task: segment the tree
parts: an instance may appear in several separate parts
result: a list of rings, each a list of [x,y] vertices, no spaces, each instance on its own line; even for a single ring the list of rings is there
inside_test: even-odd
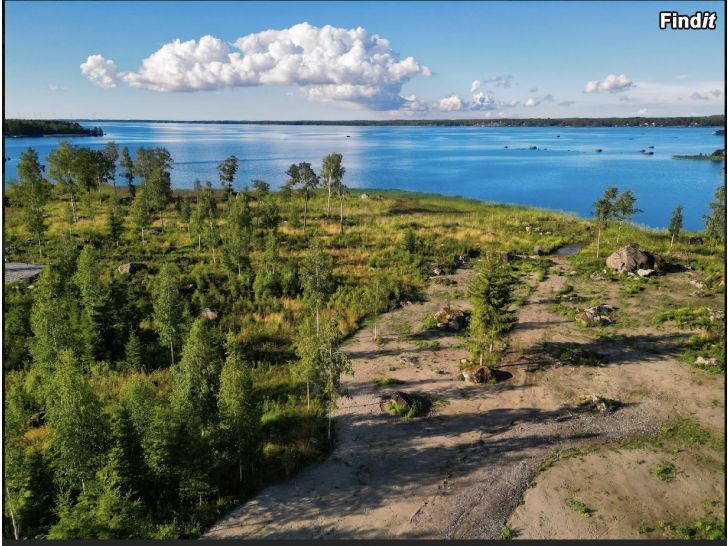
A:
[[[120,165],[122,170],[121,173],[122,177],[126,179],[129,191],[129,195],[133,198],[135,194],[134,177],[135,169],[133,161],[127,147],[123,147],[121,151]]]
[[[41,260],[43,256],[42,242],[47,229],[44,216],[44,207],[50,198],[51,187],[43,175],[43,168],[38,159],[37,152],[31,147],[21,155],[17,168],[18,180],[12,184],[8,192],[11,196],[11,202],[16,206],[21,206],[23,210],[22,218],[27,230],[37,240],[39,253]]]
[[[511,324],[512,318],[507,309],[511,303],[512,287],[512,281],[510,267],[498,254],[487,253],[478,265],[476,277],[471,282],[468,289],[468,293],[472,307],[472,311],[468,328],[468,336],[474,357],[478,357],[481,367],[483,364],[486,351],[490,358],[493,352],[493,346],[500,333]]]
[[[321,353],[320,328],[312,317],[307,316],[299,323],[294,341],[295,352],[299,358],[299,365],[296,373],[306,382],[307,408],[310,409],[311,393],[311,384],[315,385],[319,382],[321,371],[320,359]]]
[[[374,341],[378,340],[378,333],[379,313],[386,310],[389,301],[390,289],[389,283],[383,273],[380,269],[376,269],[367,287],[366,296],[373,316],[374,336]]]
[[[172,364],[174,364],[175,345],[178,345],[186,313],[185,305],[180,294],[178,278],[179,274],[177,268],[170,264],[166,264],[161,267],[152,291],[153,309],[153,316],[156,328],[163,346],[169,346]]]
[[[710,214],[704,216],[705,227],[705,231],[707,238],[713,241],[721,243],[725,243],[726,223],[726,188],[724,184],[716,188],[713,201],[709,203]]]
[[[162,231],[164,231],[164,221],[163,214],[164,210],[172,201],[171,179],[170,174],[162,167],[156,167],[149,175],[143,184],[144,190],[147,197],[150,209],[158,211],[159,213]]]
[[[224,354],[224,340],[220,332],[211,321],[204,317],[195,319],[187,336],[182,357],[173,372],[171,400],[173,410],[186,416],[203,426],[211,425],[217,421],[217,403],[220,375],[223,366]]]
[[[239,486],[243,487],[243,468],[247,465],[252,474],[252,466],[259,447],[261,410],[253,386],[250,367],[243,359],[240,349],[236,344],[233,336],[229,333],[226,344],[227,355],[220,374],[220,385],[218,401],[221,427],[231,434],[237,458]]]
[[[172,170],[173,162],[170,152],[162,147],[151,148],[151,149],[140,147],[137,151],[136,157],[133,163],[134,169],[134,174],[139,177],[142,181],[146,181],[156,169],[160,169],[164,171]]]
[[[76,148],[63,140],[47,157],[49,169],[49,175],[56,183],[57,191],[69,198],[74,224],[78,221],[76,204],[78,192],[78,184],[76,179],[77,171],[75,163]]]
[[[79,255],[76,272],[73,278],[74,283],[78,289],[80,296],[80,302],[83,313],[83,321],[81,335],[87,348],[86,357],[100,357],[103,349],[106,344],[102,343],[107,332],[108,309],[110,304],[110,291],[108,286],[102,281],[96,254],[92,246],[86,244]]]
[[[223,227],[222,257],[223,265],[231,272],[237,274],[238,278],[242,280],[243,270],[248,270],[250,266],[248,255],[252,234],[252,216],[246,202],[240,199],[230,200],[228,204],[226,222]]]
[[[312,168],[310,163],[302,162],[297,165],[291,165],[286,173],[289,177],[287,184],[290,188],[300,185],[304,195],[304,233],[305,233],[307,222],[307,211],[310,192],[318,186],[319,180]]]
[[[118,198],[114,198],[111,203],[107,219],[107,228],[110,238],[118,248],[119,245],[119,241],[123,232],[123,217],[121,213]]]
[[[141,230],[141,238],[143,244],[145,242],[144,233],[145,227],[149,225],[151,221],[151,213],[145,187],[141,187],[138,191],[135,192],[135,196],[131,208],[132,219],[136,227]]]
[[[330,207],[332,192],[335,188],[337,188],[344,174],[345,170],[341,165],[343,155],[336,153],[332,153],[324,157],[321,172],[321,176],[326,182],[328,192],[327,203],[327,209],[326,216],[330,217]]]
[[[615,187],[608,187],[605,191],[602,197],[593,204],[594,212],[598,225],[598,231],[596,257],[599,258],[600,254],[601,233],[603,228],[606,227],[608,221],[615,217],[615,202],[619,190]]]
[[[124,360],[124,364],[127,371],[137,371],[141,369],[143,364],[142,355],[142,347],[140,339],[134,330],[129,333],[129,337],[125,347]]]
[[[233,190],[233,184],[235,176],[238,170],[238,159],[235,155],[231,155],[223,161],[217,166],[220,182],[225,192],[225,199],[228,200]]]
[[[108,142],[102,151],[104,156],[107,169],[106,173],[106,179],[112,181],[114,192],[116,195],[116,164],[119,158],[119,150],[117,144],[114,142]]]
[[[634,215],[642,211],[635,206],[636,198],[631,190],[624,190],[616,199],[613,206],[614,216],[618,221],[617,245],[619,242],[620,234],[622,223],[631,221]]]
[[[92,479],[101,462],[101,457],[107,436],[106,427],[100,405],[91,388],[81,374],[73,350],[63,350],[59,352],[55,370],[52,377],[50,391],[53,395],[48,397],[47,421],[52,431],[52,441],[51,448],[55,455],[56,471],[59,483],[68,488],[85,490],[87,482]]]
[[[333,290],[334,283],[332,275],[332,258],[324,252],[320,239],[315,238],[310,242],[308,251],[302,264],[300,274],[302,283],[304,299],[312,310],[316,320],[316,332],[320,334],[320,310]]]
[[[675,238],[679,236],[683,226],[683,205],[678,205],[673,211],[671,217],[669,226],[668,231],[671,236],[670,246],[672,248]]]
[[[350,360],[340,349],[342,341],[341,334],[338,328],[336,319],[332,318],[323,329],[319,344],[321,374],[323,381],[321,396],[325,406],[328,417],[328,429],[327,438],[331,439],[331,431],[332,413],[336,409],[338,399],[347,392],[341,386],[341,374],[353,374]]]

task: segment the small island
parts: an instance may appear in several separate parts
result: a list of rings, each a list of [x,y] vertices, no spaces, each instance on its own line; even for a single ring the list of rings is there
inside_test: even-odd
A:
[[[56,136],[103,136],[103,130],[99,127],[84,127],[76,122],[57,120],[5,119],[3,125],[4,136],[11,137],[33,137]]]
[[[708,154],[686,155],[672,155],[673,159],[686,160],[698,160],[721,161],[725,161],[725,149],[715,149],[712,153]]]

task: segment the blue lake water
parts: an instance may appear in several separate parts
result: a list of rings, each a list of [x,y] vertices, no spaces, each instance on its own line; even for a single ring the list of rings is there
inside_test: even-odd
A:
[[[317,171],[324,155],[333,152],[343,153],[347,185],[359,188],[390,188],[465,196],[506,203],[516,203],[574,212],[588,218],[593,204],[608,184],[635,191],[641,212],[634,221],[654,227],[666,227],[673,207],[683,204],[686,229],[700,229],[715,188],[722,182],[721,162],[672,160],[671,155],[706,153],[725,146],[723,138],[713,135],[712,128],[542,128],[278,126],[123,122],[86,123],[104,128],[104,138],[80,137],[68,139],[79,146],[103,147],[110,140],[133,151],[142,146],[166,146],[175,160],[172,180],[175,187],[190,188],[196,178],[217,182],[216,164],[232,153],[241,159],[238,187],[254,179],[263,179],[278,188],[285,180],[285,171],[292,162],[309,161]],[[5,139],[5,181],[13,180],[19,156],[27,147],[34,147],[43,161],[60,140],[54,137]],[[639,150],[654,146],[654,156],[642,155]]]

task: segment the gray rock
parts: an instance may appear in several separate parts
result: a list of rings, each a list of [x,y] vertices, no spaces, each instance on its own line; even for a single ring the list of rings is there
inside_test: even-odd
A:
[[[122,274],[133,274],[143,269],[144,265],[140,263],[135,263],[132,262],[120,265],[117,269],[118,272]]]
[[[606,265],[610,268],[622,272],[634,272],[640,269],[647,269],[660,270],[662,263],[661,259],[649,252],[641,249],[638,244],[631,244],[621,248],[606,259]]]
[[[655,270],[651,269],[638,269],[636,274],[640,277],[647,277],[652,276],[655,272]]]
[[[715,358],[709,358],[701,356],[698,356],[695,361],[695,364],[710,366],[719,366],[720,362]]]
[[[598,271],[594,271],[590,276],[591,280],[596,281],[605,281],[608,279],[607,278],[602,272]]]

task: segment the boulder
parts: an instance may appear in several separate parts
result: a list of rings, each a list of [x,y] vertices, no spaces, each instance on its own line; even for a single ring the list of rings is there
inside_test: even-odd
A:
[[[437,321],[438,327],[444,327],[446,326],[453,330],[458,331],[462,329],[466,326],[466,318],[464,312],[447,307],[439,310],[434,316],[435,320]]]
[[[218,312],[210,308],[204,308],[201,313],[201,315],[209,320],[214,321],[218,320]]]
[[[603,413],[608,413],[617,407],[618,403],[612,400],[610,400],[594,394],[587,394],[577,396],[577,405],[582,408],[597,411]]]
[[[591,280],[596,281],[606,281],[607,279],[606,275],[599,271],[594,271],[590,276]]]
[[[494,377],[491,369],[486,367],[476,367],[465,370],[462,372],[464,380],[468,382],[476,384],[480,384],[486,382],[490,380]]]
[[[141,270],[145,265],[138,263],[127,263],[120,265],[117,269],[117,271],[122,274],[133,274]]]
[[[401,354],[399,357],[399,363],[407,366],[414,367],[415,363],[414,359],[405,354]]]
[[[614,321],[610,315],[616,309],[610,305],[601,304],[586,309],[576,314],[575,319],[577,321],[588,327],[606,325],[612,324]]]
[[[639,269],[650,269],[659,270],[662,262],[658,257],[645,250],[640,249],[639,244],[630,244],[620,249],[611,255],[606,260],[606,265],[610,268],[622,272],[633,272]]]
[[[368,200],[369,198],[369,197],[367,193],[362,193],[361,195],[361,199],[364,200]]]
[[[655,269],[638,269],[636,274],[640,277],[647,277],[651,276],[655,273]]]
[[[544,256],[546,253],[542,246],[535,246],[534,249],[534,254],[537,256]]]
[[[720,364],[719,360],[715,358],[711,358],[700,356],[698,356],[695,360],[695,364],[709,366],[719,366]]]

